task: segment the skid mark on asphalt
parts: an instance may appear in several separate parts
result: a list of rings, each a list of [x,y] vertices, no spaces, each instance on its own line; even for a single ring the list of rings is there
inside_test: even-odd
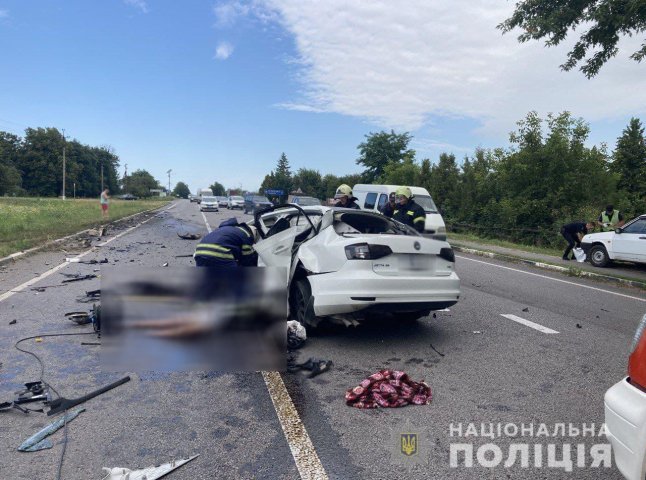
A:
[[[513,321],[529,327],[539,331],[546,334],[558,334],[559,332],[551,329],[542,325],[535,323],[512,314],[501,314],[501,316]]]
[[[11,289],[0,296],[0,302],[1,302],[35,284],[41,280],[64,268],[74,262],[68,262],[66,261],[59,265],[20,285]],[[155,217],[153,216],[111,238],[104,242],[95,246],[73,258],[80,259],[91,253],[96,251],[96,247],[98,246],[102,247],[123,236],[135,229],[146,223]],[[170,210],[174,205],[164,211]]]
[[[301,420],[279,372],[261,372],[286,439],[300,475],[303,480],[327,480],[328,477],[318,456],[304,425]],[[212,230],[203,212],[201,212],[209,234]]]
[[[548,276],[513,268],[495,264],[462,256],[456,255],[456,258],[492,266],[498,268],[512,271],[538,277],[553,281],[567,284],[575,286],[605,293],[646,303],[646,299],[599,288],[564,280],[555,278]]]

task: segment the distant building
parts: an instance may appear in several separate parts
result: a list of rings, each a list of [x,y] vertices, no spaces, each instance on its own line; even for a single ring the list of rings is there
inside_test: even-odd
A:
[[[152,196],[165,197],[167,196],[167,191],[164,189],[150,189],[149,192],[150,192]]]

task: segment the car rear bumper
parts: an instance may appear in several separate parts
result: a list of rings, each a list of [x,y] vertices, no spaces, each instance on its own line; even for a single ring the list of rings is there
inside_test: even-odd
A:
[[[218,207],[212,206],[201,206],[200,209],[202,211],[218,211]]]
[[[604,398],[605,410],[605,419],[607,435],[612,445],[615,464],[622,474],[629,480],[639,480],[645,477],[644,459],[646,450],[646,393],[630,384],[629,380],[626,378],[616,384],[607,391]]]
[[[314,299],[314,313],[318,316],[324,316],[355,313],[363,310],[372,311],[405,312],[409,311],[438,310],[457,303],[460,293],[460,280],[455,272],[445,276],[422,277],[418,276],[408,276],[389,277],[361,270],[355,278],[351,275],[335,273],[312,275],[308,277]]]

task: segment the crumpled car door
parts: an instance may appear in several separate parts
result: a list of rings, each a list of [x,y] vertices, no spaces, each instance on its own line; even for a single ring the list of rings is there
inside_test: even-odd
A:
[[[289,276],[292,264],[292,251],[295,237],[298,233],[297,228],[293,227],[275,234],[269,238],[261,240],[254,245],[254,249],[257,253],[260,260],[265,266],[278,267],[283,267],[285,272],[285,284],[289,284]]]

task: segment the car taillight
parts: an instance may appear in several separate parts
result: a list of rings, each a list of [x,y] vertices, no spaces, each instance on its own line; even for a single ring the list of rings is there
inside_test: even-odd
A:
[[[634,337],[633,340],[630,351],[631,353],[634,352],[641,339],[643,334],[646,329],[646,313],[642,318],[639,324]]]
[[[438,256],[450,262],[455,262],[455,258],[454,251],[450,248],[441,248],[440,252]]]
[[[350,245],[345,247],[345,253],[348,260],[372,260],[384,257],[393,253],[389,246],[361,243],[358,244]]]

